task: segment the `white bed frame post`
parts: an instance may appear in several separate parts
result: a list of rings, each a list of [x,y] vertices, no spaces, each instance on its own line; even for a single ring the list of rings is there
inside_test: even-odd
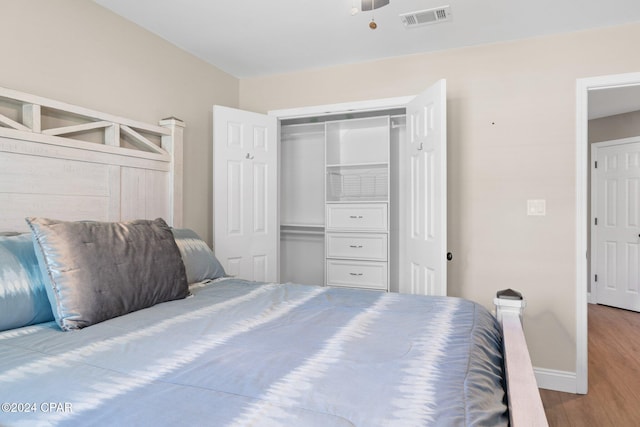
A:
[[[172,200],[169,201],[172,208],[169,220],[170,225],[176,228],[183,227],[183,135],[185,126],[184,122],[174,117],[164,119],[159,122],[160,126],[164,127],[170,130],[170,135],[161,136],[161,147],[168,152],[172,160],[170,168],[171,168],[169,176],[171,192],[170,192]]]
[[[496,307],[496,318],[501,324],[505,315],[517,315],[522,323],[524,311],[524,309],[526,306],[526,301],[523,299],[512,299],[496,297],[494,300],[494,304]]]
[[[526,302],[523,298],[512,297],[497,297],[493,300],[496,307],[496,317],[502,326],[503,336],[505,372],[507,383],[507,393],[509,406],[510,426],[515,427],[529,426],[534,427],[548,427],[547,421],[528,350],[522,325],[523,314]]]

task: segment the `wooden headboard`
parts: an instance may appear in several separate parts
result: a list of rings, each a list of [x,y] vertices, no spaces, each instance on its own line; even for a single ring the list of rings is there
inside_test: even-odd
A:
[[[28,216],[38,216],[64,220],[119,221],[123,220],[163,218],[173,227],[181,227],[183,218],[182,182],[183,134],[184,122],[174,118],[162,119],[159,125],[151,125],[0,87],[0,231],[28,231],[24,218]]]

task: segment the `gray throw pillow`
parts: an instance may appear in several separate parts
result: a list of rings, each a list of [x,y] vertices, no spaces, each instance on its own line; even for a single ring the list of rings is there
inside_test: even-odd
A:
[[[163,302],[183,298],[189,294],[184,265],[170,228],[163,219],[149,220],[140,220],[118,223],[96,222],[70,222],[41,218],[27,218],[33,237],[35,250],[42,273],[47,293],[55,319],[63,330],[78,329]]]

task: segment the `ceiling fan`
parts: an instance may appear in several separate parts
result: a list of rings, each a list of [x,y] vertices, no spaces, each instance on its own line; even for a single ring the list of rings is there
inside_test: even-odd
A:
[[[372,11],[381,7],[385,6],[389,4],[390,0],[361,0],[361,6],[360,10],[365,11]],[[373,16],[373,11],[372,13],[372,19],[370,23],[369,22],[369,27],[373,30],[377,29],[377,24]],[[352,15],[357,14],[357,8],[353,6],[352,11]]]
[[[367,11],[377,9],[381,7],[385,6],[389,4],[390,0],[361,0],[361,10],[363,11]]]

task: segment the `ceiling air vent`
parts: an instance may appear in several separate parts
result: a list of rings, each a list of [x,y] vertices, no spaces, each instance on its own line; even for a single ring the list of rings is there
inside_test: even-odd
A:
[[[426,10],[405,13],[400,15],[400,18],[403,24],[407,28],[413,28],[430,24],[433,24],[450,20],[451,18],[450,5],[440,7]]]

